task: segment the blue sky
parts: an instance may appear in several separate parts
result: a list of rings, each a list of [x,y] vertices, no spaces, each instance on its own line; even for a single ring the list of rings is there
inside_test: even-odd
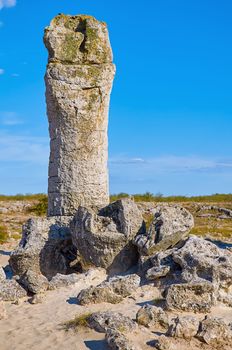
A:
[[[45,72],[47,54],[42,41],[44,28],[57,13],[75,14],[90,14],[108,23],[117,71],[111,101],[109,131],[109,152],[110,186],[111,193],[121,192],[138,193],[149,191],[155,193],[160,192],[166,195],[179,194],[188,195],[232,192],[232,143],[231,139],[232,121],[232,47],[231,43],[232,31],[231,15],[232,11],[232,2],[228,0],[142,0],[113,1],[99,0],[41,0],[37,1],[25,0],[0,0],[0,89],[1,93],[0,106],[0,193],[6,194],[47,192],[47,167],[49,150],[43,76]]]

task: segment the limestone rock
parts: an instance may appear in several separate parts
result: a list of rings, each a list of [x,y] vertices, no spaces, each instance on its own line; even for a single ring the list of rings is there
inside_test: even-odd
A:
[[[218,291],[218,293],[217,300],[225,304],[230,307],[232,307],[232,293],[229,291],[227,291],[222,289]]]
[[[115,225],[116,225],[117,231],[121,233],[128,238],[132,239],[138,233],[142,226],[143,222],[143,218],[141,212],[136,203],[132,199],[128,198],[124,198],[114,202],[103,208],[99,211],[99,215],[106,218],[110,218]]]
[[[131,344],[127,338],[123,333],[119,331],[114,329],[108,328],[106,332],[105,338],[108,345],[111,350],[139,350],[137,346],[136,348],[133,344]]]
[[[231,341],[232,339],[232,333],[229,326],[225,323],[222,319],[214,317],[206,316],[204,320],[201,322],[199,331],[197,337],[204,342],[210,345],[217,345],[225,343],[223,342]]]
[[[80,281],[80,279],[84,278],[82,274],[75,274],[75,273],[67,275],[60,274],[58,273],[53,277],[49,283],[49,290],[52,290],[57,288],[66,287],[75,284]],[[84,274],[85,275],[86,277],[86,274]]]
[[[19,281],[21,285],[23,285],[24,288],[30,292],[35,294],[44,291],[46,291],[48,288],[49,283],[46,277],[41,274],[35,272],[31,270],[29,270],[23,274],[20,278]]]
[[[174,284],[167,288],[166,295],[166,306],[168,310],[194,311],[195,312],[209,312],[215,301],[214,291],[214,287],[211,282],[204,281],[200,281],[196,280],[198,281],[188,283],[180,284]]]
[[[157,339],[156,339],[154,343],[154,347],[158,350],[178,350],[178,347],[175,346],[171,340],[167,336],[163,335],[162,335]]]
[[[191,316],[179,316],[172,320],[172,321],[169,326],[167,334],[172,337],[181,338],[183,338],[187,340],[190,340],[197,334],[199,326],[199,322],[195,317]]]
[[[6,311],[4,303],[1,299],[0,302],[0,320],[7,318],[6,317]]]
[[[143,218],[136,204],[131,199],[121,199],[100,210],[98,214],[92,210],[81,207],[80,206],[71,225],[71,230],[74,244],[77,248],[79,253],[85,262],[92,264],[95,266],[106,268],[112,273],[119,273],[127,270],[137,262],[138,258],[138,253],[136,248],[132,243],[132,239],[139,231],[143,224]]]
[[[232,284],[232,253],[224,249],[218,248],[215,244],[208,241],[204,239],[196,237],[190,237],[185,244],[181,249],[175,251],[172,256],[174,261],[181,266],[184,275],[188,281],[197,277],[207,280],[221,286],[228,286]]]
[[[45,29],[44,41],[49,53],[49,61],[46,73],[46,96],[51,144],[49,167],[48,204],[48,216],[73,215],[79,206],[95,206],[100,207],[109,204],[108,175],[107,163],[108,157],[108,142],[107,135],[109,100],[116,67],[112,63],[112,53],[106,24],[98,21],[94,17],[81,15],[77,16],[70,16],[62,14],[54,18],[49,27]]]
[[[140,281],[140,276],[133,274],[135,275],[130,275],[123,277],[115,277],[103,282],[99,285],[95,287],[93,286],[90,287],[81,291],[77,297],[80,304],[84,305],[92,303],[97,303],[106,302],[114,304],[121,302],[124,298],[129,296],[139,287]]]
[[[169,323],[168,317],[166,313],[162,308],[150,305],[145,305],[139,309],[136,315],[136,319],[137,323],[146,327],[148,327],[156,325],[160,325],[163,327],[168,327]]]
[[[132,331],[136,329],[136,323],[130,319],[131,318],[125,316],[120,313],[107,311],[108,312],[97,312],[92,314],[88,319],[88,321],[89,327],[93,329],[98,332],[105,333],[108,329],[109,328],[121,331],[122,332],[128,332]]]
[[[153,280],[157,279],[161,277],[165,277],[170,271],[170,266],[162,266],[158,267],[153,267],[148,270],[147,269],[146,278],[149,280]]]
[[[22,238],[17,248],[12,253],[9,263],[15,275],[22,276],[29,271],[32,271],[39,276],[41,273],[49,279],[53,277],[57,273],[66,273],[71,272],[69,266],[70,261],[74,260],[76,249],[72,243],[69,227],[70,217],[54,217],[52,218],[41,218],[29,219],[23,227]]]
[[[185,238],[187,234],[194,225],[194,220],[192,215],[185,208],[175,205],[161,205],[163,206],[158,206],[153,210],[154,214],[154,218],[149,228],[145,234],[138,235],[135,240],[135,243],[138,247],[141,253],[147,255],[151,255],[159,251],[163,251],[169,248],[174,246],[181,240]]]
[[[0,300],[7,301],[17,302],[20,298],[26,297],[27,295],[26,291],[21,287],[17,281],[13,279],[11,280],[6,279],[5,281],[0,281]]]

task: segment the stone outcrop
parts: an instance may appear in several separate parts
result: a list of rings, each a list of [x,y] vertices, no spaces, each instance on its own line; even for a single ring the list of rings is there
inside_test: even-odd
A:
[[[154,218],[151,224],[145,234],[144,233],[137,236],[135,240],[135,243],[138,247],[142,255],[151,255],[157,252],[162,251],[174,246],[181,240],[185,238],[188,233],[194,225],[194,220],[192,214],[182,207],[175,205],[162,205],[157,207],[153,210]]]
[[[83,207],[79,207],[71,226],[73,242],[84,261],[95,266],[106,268],[112,273],[116,273],[123,272],[127,270],[138,261],[138,255],[137,248],[133,245],[132,240],[137,234],[143,225],[143,217],[135,202],[129,199],[122,199],[113,203],[97,212]]]
[[[117,330],[123,330],[124,332],[128,332],[132,331],[136,329],[136,323],[129,318],[120,313],[108,311],[104,312],[97,312],[92,314],[88,319],[88,326],[98,332],[105,333],[108,329],[109,328]]]
[[[205,281],[201,281],[197,280],[189,283],[178,284],[174,284],[167,288],[166,295],[166,306],[168,310],[192,311],[197,312],[209,312],[211,308],[215,303],[214,287],[212,283]]]
[[[86,279],[87,275],[88,274],[78,274],[74,273],[66,275],[58,273],[50,280],[49,284],[48,289],[51,290],[63,287],[65,287],[76,284],[77,283],[81,280]]]
[[[141,350],[137,347],[136,347],[132,344],[131,343],[123,333],[117,330],[109,328],[106,332],[105,338],[107,343],[107,344],[111,350]]]
[[[222,319],[214,317],[206,316],[204,320],[200,323],[200,327],[197,336],[200,340],[208,344],[213,346],[218,345],[222,345],[222,344],[227,342],[231,342],[232,338],[232,333],[229,326],[225,323]]]
[[[191,338],[195,337],[197,334],[199,327],[199,322],[197,318],[193,316],[178,316],[170,322],[167,334],[169,336],[177,338],[183,338],[187,340],[191,340]]]
[[[29,270],[26,272],[20,277],[19,282],[25,289],[32,293],[36,294],[47,290],[48,288],[49,283],[46,277],[39,273],[35,273],[34,271],[30,270]]]
[[[173,339],[171,339],[163,334],[159,336],[159,338],[154,341],[154,347],[158,350],[178,350],[177,345],[175,344],[173,344]]]
[[[46,282],[45,277],[49,280],[58,273],[66,274],[74,271],[70,267],[70,262],[76,258],[76,248],[73,246],[69,227],[70,217],[53,217],[51,218],[41,218],[29,219],[27,223],[23,226],[22,238],[17,248],[12,253],[9,262],[14,274],[20,276],[20,283],[26,287],[30,292],[38,292],[44,290]]]
[[[162,308],[151,305],[145,305],[139,309],[136,315],[136,319],[137,323],[146,327],[150,327],[155,325],[159,325],[163,327],[168,327],[169,323],[168,316],[164,310]]]
[[[71,215],[75,213],[79,205],[86,206],[103,206],[109,203],[107,159],[108,161],[108,144],[107,133],[109,100],[116,67],[112,63],[112,53],[106,23],[97,21],[94,17],[82,15],[76,16],[68,16],[61,14],[52,20],[50,26],[45,29],[44,42],[48,50],[49,56],[45,80],[46,84],[46,92],[47,110],[51,143],[49,167],[48,204],[48,216]]]
[[[24,288],[22,288],[18,282],[14,279],[9,280],[7,279],[5,280],[0,282],[0,300],[7,301],[16,302],[20,299],[27,296],[27,294]]]
[[[114,304],[121,302],[124,298],[130,296],[139,287],[140,283],[140,277],[134,273],[133,275],[129,275],[124,277],[122,276],[110,278],[109,281],[105,281],[100,284],[96,287],[92,286],[86,289],[82,290],[79,294],[77,298],[80,304],[83,305],[94,303],[108,302]]]
[[[190,281],[199,277],[222,287],[226,287],[232,285],[232,253],[224,249],[220,249],[213,243],[198,237],[190,237],[182,248],[173,252],[172,256],[175,263],[177,263],[182,269],[182,276],[184,281]]]

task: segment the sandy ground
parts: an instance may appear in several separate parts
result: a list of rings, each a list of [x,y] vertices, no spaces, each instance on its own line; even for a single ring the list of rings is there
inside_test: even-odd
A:
[[[62,323],[73,318],[78,314],[82,314],[97,311],[109,310],[121,312],[126,315],[134,319],[138,309],[144,304],[150,302],[159,296],[159,290],[151,285],[138,288],[132,297],[126,298],[122,303],[115,305],[104,303],[96,305],[84,306],[77,305],[76,297],[80,290],[89,286],[98,284],[105,279],[105,274],[103,270],[96,270],[90,277],[70,287],[61,288],[56,290],[47,292],[41,304],[31,305],[26,298],[18,305],[6,303],[7,318],[0,321],[0,350],[60,350],[64,349],[71,350],[104,350],[108,349],[104,339],[104,334],[97,333],[88,329],[80,329],[77,333],[72,330],[66,332],[62,327]],[[141,326],[138,330],[128,335],[131,340],[143,350],[154,349],[153,345],[155,338],[156,340],[163,331],[159,329],[147,329]],[[173,339],[174,349],[179,350],[194,349],[210,349],[210,347],[201,343],[197,340],[193,340],[187,345],[185,341]],[[218,306],[212,310],[212,314],[225,319],[229,322],[232,322],[232,315],[231,308],[223,306]],[[10,247],[5,246],[0,249],[0,266],[5,266],[8,260]],[[205,316],[202,314],[197,316],[202,320]],[[229,350],[229,348],[225,348],[222,350]]]

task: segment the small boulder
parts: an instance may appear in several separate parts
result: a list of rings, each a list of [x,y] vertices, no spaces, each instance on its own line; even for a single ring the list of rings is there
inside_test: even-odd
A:
[[[178,348],[172,343],[174,342],[170,340],[170,338],[164,335],[160,335],[159,338],[154,341],[154,347],[158,350],[178,350]]]
[[[195,312],[209,312],[211,308],[214,304],[215,299],[214,292],[214,287],[211,282],[203,281],[198,281],[194,282],[181,284],[174,284],[167,288],[166,292],[166,306],[168,310],[194,311]]]
[[[111,328],[108,328],[106,332],[105,338],[108,345],[111,350],[139,350],[138,347],[136,347],[132,344],[130,342],[123,333]]]
[[[109,328],[114,329],[121,332],[130,332],[136,329],[136,323],[129,318],[120,313],[107,311],[108,312],[97,312],[92,314],[88,319],[88,321],[89,327],[100,333],[105,333],[108,329]]]
[[[187,340],[191,340],[191,338],[195,337],[198,331],[199,326],[199,322],[195,317],[191,316],[179,316],[175,318],[174,318],[169,325],[167,335],[173,337],[179,338],[183,338]]]
[[[35,271],[28,270],[27,272],[26,272],[20,277],[19,282],[25,289],[32,293],[36,294],[47,290],[48,288],[49,283],[46,277],[41,274],[33,272]]]
[[[37,274],[42,274],[49,279],[58,273],[62,273],[64,274],[72,272],[70,268],[70,262],[75,259],[76,248],[73,246],[69,226],[71,217],[40,217],[36,218],[30,219],[23,225],[22,234],[22,238],[17,248],[12,253],[10,257],[9,263],[13,271],[14,275],[23,276],[28,271],[32,271]]]
[[[77,298],[80,304],[84,305],[92,303],[97,303],[106,302],[114,304],[121,302],[124,298],[129,296],[139,287],[140,283],[140,277],[135,274],[132,275],[115,277],[103,282],[96,287],[92,286],[86,289],[82,290],[79,294]]]
[[[136,319],[137,323],[146,327],[148,327],[156,325],[160,325],[163,327],[168,327],[169,323],[168,317],[166,313],[162,308],[150,305],[145,305],[139,309],[136,315]]]
[[[229,326],[225,323],[222,319],[214,317],[206,316],[204,320],[200,323],[200,327],[197,336],[200,340],[210,345],[217,345],[222,344],[228,342],[232,340],[232,333]]]
[[[80,281],[81,278],[83,278],[83,275],[81,274],[75,274],[75,273],[67,275],[60,274],[58,273],[53,277],[49,283],[48,289],[51,290],[63,287],[66,287],[75,284]]]
[[[2,299],[4,301],[8,301],[17,302],[19,299],[27,296],[25,289],[23,289],[15,279],[11,279],[13,280],[9,280],[1,281],[0,284],[0,299]]]

